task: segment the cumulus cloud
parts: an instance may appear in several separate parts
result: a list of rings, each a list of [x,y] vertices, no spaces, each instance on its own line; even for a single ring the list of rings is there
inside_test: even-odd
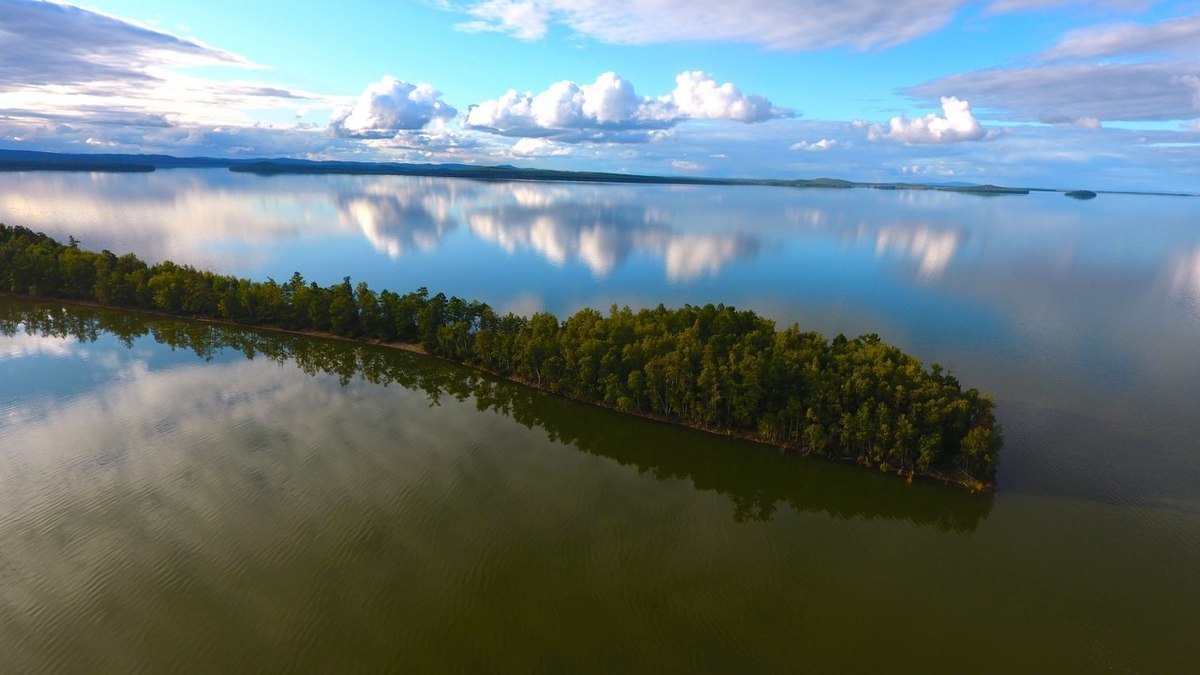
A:
[[[510,152],[513,156],[524,157],[550,157],[565,156],[571,154],[570,146],[541,138],[522,138],[510,147]]]
[[[886,139],[909,144],[937,144],[981,140],[987,135],[973,114],[969,102],[953,97],[941,97],[942,117],[932,113],[920,118],[892,117],[886,131],[878,125],[871,127],[867,135],[870,140]]]
[[[630,83],[613,72],[600,75],[593,84],[580,85],[570,81],[557,82],[538,94],[510,90],[500,97],[471,107],[464,122],[464,126],[512,136],[571,136],[578,139],[574,134],[555,133],[575,130],[616,131],[631,129],[662,129],[674,122],[675,115],[658,101],[637,95]]]
[[[846,0],[836,3],[813,0],[645,0],[634,2],[612,2],[608,0],[488,0],[473,2],[442,3],[446,8],[473,16],[473,20],[457,25],[461,31],[498,31],[526,41],[545,37],[551,24],[564,26],[575,34],[605,43],[644,44],[688,41],[699,42],[737,42],[790,51],[852,46],[861,49],[884,48],[902,44],[943,27],[968,0]]]
[[[457,116],[457,110],[441,100],[441,94],[428,84],[413,84],[387,75],[378,82],[370,83],[352,107],[335,113],[330,122],[330,128],[336,135],[361,138],[388,138],[402,132],[422,129],[436,120],[449,120]]]
[[[1152,121],[1185,120],[1196,117],[1194,90],[1186,84],[1187,78],[1200,75],[1200,70],[1193,64],[1159,62],[1152,63],[1060,63],[1029,67],[992,69],[956,74],[903,90],[904,94],[927,100],[940,96],[939,92],[952,91],[1003,118],[1021,121],[1038,121],[1042,119],[1076,119],[1093,118],[1100,121]]]
[[[758,95],[746,95],[731,83],[717,84],[711,75],[698,71],[690,71],[676,75],[676,87],[666,102],[673,105],[680,115],[694,119],[722,119],[746,122],[758,122],[788,115],[785,111],[776,108],[765,97]]]
[[[587,141],[630,142],[645,141],[654,138],[653,131],[666,129],[688,119],[727,120],[751,123],[794,115],[791,111],[779,109],[763,96],[745,94],[731,83],[718,84],[711,75],[698,71],[689,71],[677,75],[675,89],[669,94],[655,98],[638,95],[631,83],[613,72],[602,73],[593,83],[581,85],[571,81],[561,81],[536,94],[510,90],[500,97],[471,107],[464,122],[465,127],[518,137],[547,137],[569,142]]]

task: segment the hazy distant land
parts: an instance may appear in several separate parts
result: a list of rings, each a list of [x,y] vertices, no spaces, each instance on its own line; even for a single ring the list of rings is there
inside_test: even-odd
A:
[[[288,174],[404,175],[461,178],[491,181],[523,181],[643,184],[762,186],[800,188],[867,188],[887,190],[927,190],[989,196],[1025,195],[1031,192],[1060,192],[1077,199],[1092,199],[1097,194],[1140,194],[1170,196],[1197,196],[1193,194],[1167,192],[1064,190],[968,184],[858,182],[824,177],[812,179],[766,179],[669,176],[523,168],[507,165],[482,166],[463,164],[418,164],[387,162],[320,161],[286,158],[264,159],[236,159],[201,157],[175,157],[167,155],[54,153],[22,150],[0,149],[0,171],[29,171],[42,170],[108,172],[149,172],[158,169],[185,168],[226,168],[231,171],[265,176]]]

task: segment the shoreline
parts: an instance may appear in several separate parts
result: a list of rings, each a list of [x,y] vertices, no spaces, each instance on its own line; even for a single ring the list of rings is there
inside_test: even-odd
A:
[[[397,350],[423,357],[435,359],[493,377],[498,380],[526,387],[573,403],[589,405],[616,413],[644,420],[777,449],[782,454],[795,454],[802,458],[844,463],[852,463],[864,468],[875,468],[868,463],[849,457],[837,457],[815,454],[800,447],[767,440],[752,434],[706,427],[651,413],[624,410],[602,401],[581,398],[558,392],[516,376],[505,375],[492,370],[431,353],[418,343],[355,338],[317,331],[287,328],[263,324],[250,324],[206,317],[184,315],[150,309],[105,305],[96,301],[35,296],[0,290],[0,297],[10,298],[37,303],[66,305],[116,312],[128,312],[162,318],[211,324],[224,327],[267,331]],[[995,491],[995,483],[982,481],[961,471],[956,475],[936,471],[896,470],[883,473],[893,473],[911,483],[916,479],[964,488],[973,493],[989,493]]]
[[[312,160],[283,157],[265,157],[242,159],[119,153],[66,153],[0,148],[0,171],[111,171],[138,172],[180,168],[203,169],[220,169],[262,177],[281,175],[388,175],[471,179],[492,182],[571,182],[578,183],[725,186],[757,186],[802,188],[899,190],[948,192],[986,197],[1038,193],[1069,193],[1080,188],[1005,186],[971,183],[959,184],[874,181],[826,177],[812,178],[727,177],[642,174],[495,165],[336,160]],[[1100,194],[1199,198],[1200,194],[1172,190],[1097,188],[1090,191]]]

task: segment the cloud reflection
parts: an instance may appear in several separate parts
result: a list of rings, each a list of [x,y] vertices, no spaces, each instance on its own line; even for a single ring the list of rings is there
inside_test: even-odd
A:
[[[160,171],[141,175],[63,172],[16,172],[0,177],[0,222],[28,227],[65,240],[69,234],[78,237],[89,250],[106,248],[121,253],[134,250],[141,258],[156,262],[167,259],[227,271],[241,270],[262,263],[264,246],[321,231],[320,198],[303,189],[280,195],[266,181],[234,183],[235,174],[225,171]]]
[[[597,278],[605,277],[635,254],[648,254],[662,259],[666,276],[670,281],[689,281],[705,275],[715,275],[732,260],[753,257],[760,249],[759,240],[743,234],[717,233],[685,233],[675,230],[667,219],[652,207],[629,204],[602,204],[572,201],[556,202],[547,195],[538,195],[536,201],[527,193],[516,193],[513,205],[478,209],[466,215],[470,229],[478,238],[493,242],[509,253],[521,250],[536,251],[552,264],[561,266],[573,260],[581,261]]]
[[[578,260],[598,278],[606,277],[633,256],[650,255],[662,260],[667,280],[688,281],[707,275],[716,275],[732,260],[755,256],[762,246],[756,238],[740,233],[684,232],[674,227],[672,215],[645,201],[642,194],[607,186],[603,196],[571,187],[518,183],[477,184],[464,181],[426,179],[419,183],[378,182],[359,193],[339,195],[336,199],[340,222],[359,228],[374,248],[394,259],[410,251],[431,251],[462,222],[476,238],[496,245],[505,252],[534,251],[552,265],[561,267]]]
[[[375,250],[395,260],[408,251],[430,251],[436,249],[446,235],[457,228],[458,222],[453,213],[459,190],[457,183],[445,181],[449,185],[440,185],[426,179],[419,183],[400,186],[383,183],[370,184],[363,193],[334,195],[339,218],[342,224],[360,229]]]
[[[66,338],[43,337],[30,335],[21,331],[13,335],[4,337],[0,344],[0,361],[20,359],[35,356],[43,356],[61,358],[71,356],[74,351],[75,347],[72,341]]]
[[[1169,268],[1170,289],[1172,294],[1190,301],[1197,313],[1200,314],[1200,248],[1197,248],[1188,255],[1180,255],[1170,263]]]
[[[925,226],[903,226],[890,225],[880,228],[875,234],[876,255],[882,256],[888,252],[905,255],[918,262],[918,277],[925,281],[932,281],[940,278],[953,259],[960,245],[962,237],[960,231],[933,228]]]

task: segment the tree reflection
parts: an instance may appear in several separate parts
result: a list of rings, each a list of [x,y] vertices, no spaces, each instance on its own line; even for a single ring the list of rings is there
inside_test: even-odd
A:
[[[93,342],[105,334],[115,335],[127,348],[146,336],[173,349],[188,349],[205,360],[223,352],[239,352],[248,359],[265,358],[280,364],[292,363],[310,375],[333,375],[343,386],[357,380],[380,386],[395,385],[423,393],[434,406],[447,397],[460,402],[474,401],[477,410],[502,414],[530,429],[542,429],[550,439],[654,476],[659,480],[688,480],[698,490],[714,492],[730,499],[737,522],[772,520],[781,504],[800,512],[823,513],[836,518],[901,520],[959,533],[971,532],[991,513],[992,496],[926,484],[909,485],[892,477],[870,474],[855,468],[781,455],[773,449],[626,416],[579,404],[443,361],[376,346],[299,335],[97,309],[0,299],[0,334],[12,336],[22,331],[33,335]]]

